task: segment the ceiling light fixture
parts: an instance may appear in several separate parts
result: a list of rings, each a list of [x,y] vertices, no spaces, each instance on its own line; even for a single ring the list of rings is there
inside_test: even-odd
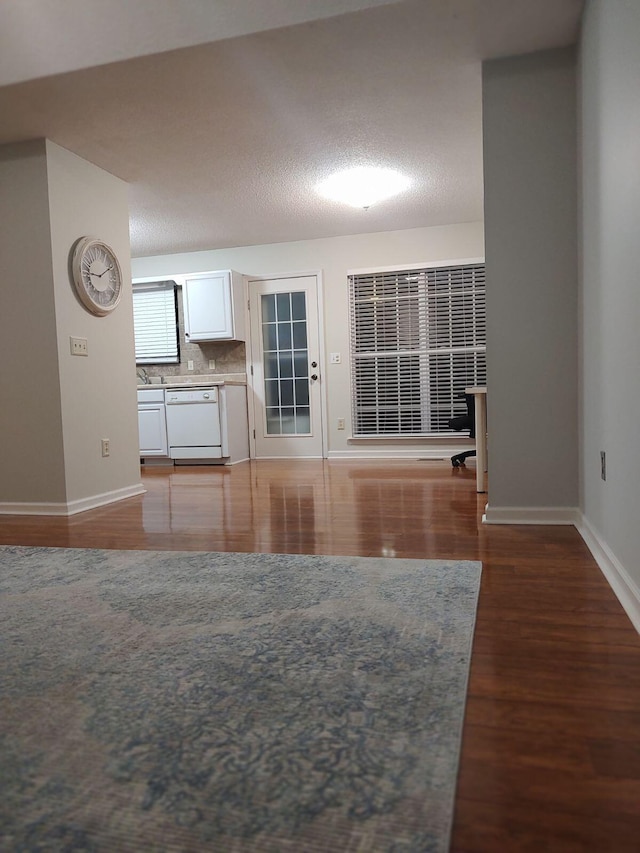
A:
[[[392,169],[375,167],[357,167],[336,173],[320,183],[316,187],[316,191],[326,198],[344,203],[357,208],[367,208],[375,203],[393,196],[407,189],[411,183],[409,179]]]

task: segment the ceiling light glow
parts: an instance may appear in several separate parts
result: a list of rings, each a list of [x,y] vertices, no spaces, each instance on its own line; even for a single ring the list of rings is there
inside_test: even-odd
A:
[[[357,208],[367,208],[373,204],[396,195],[410,187],[410,180],[393,169],[373,167],[357,167],[336,173],[317,185],[316,190],[319,194],[326,198],[344,203]]]

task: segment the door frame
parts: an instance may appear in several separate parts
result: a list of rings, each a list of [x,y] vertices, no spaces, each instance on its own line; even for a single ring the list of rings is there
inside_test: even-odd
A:
[[[251,330],[251,320],[249,308],[250,302],[250,282],[261,282],[273,280],[281,280],[313,276],[316,280],[316,308],[318,328],[319,362],[321,370],[320,377],[320,415],[322,438],[322,458],[326,459],[328,455],[328,433],[326,369],[324,325],[324,292],[323,275],[321,270],[306,270],[301,271],[260,275],[245,275],[245,303],[244,307],[245,315],[245,326],[247,330],[246,351],[246,374],[247,380],[249,435],[249,453],[251,460],[256,458],[256,446],[255,431],[256,427],[255,404],[255,388],[252,367],[254,362],[253,345]]]

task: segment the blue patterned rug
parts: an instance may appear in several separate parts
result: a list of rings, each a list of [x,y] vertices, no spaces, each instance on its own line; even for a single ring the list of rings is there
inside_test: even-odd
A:
[[[396,559],[283,555],[91,550],[0,546],[0,850],[7,851],[106,851],[253,853],[425,853],[448,849],[470,654],[481,568],[481,563]]]

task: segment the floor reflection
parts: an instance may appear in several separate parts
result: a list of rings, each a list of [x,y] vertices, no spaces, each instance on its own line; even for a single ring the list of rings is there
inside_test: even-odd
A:
[[[142,469],[145,494],[67,518],[25,517],[0,517],[0,542],[7,544],[48,544],[58,546],[183,550],[208,550],[391,556],[404,557],[440,556],[474,558],[486,537],[478,521],[487,496],[476,496],[473,470],[453,472],[447,462],[354,461],[278,460],[241,463],[234,466],[187,466]]]

